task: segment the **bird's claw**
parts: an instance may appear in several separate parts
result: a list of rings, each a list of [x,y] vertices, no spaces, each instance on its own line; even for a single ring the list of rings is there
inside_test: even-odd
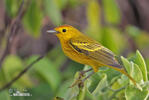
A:
[[[84,71],[80,71],[79,74],[80,77],[84,77],[85,72]]]
[[[77,87],[82,87],[84,83],[84,82],[82,78],[83,78],[85,73],[83,72],[85,71],[81,71],[80,70],[79,75],[78,77],[75,81],[69,88],[71,88],[77,85],[79,86]]]
[[[85,75],[86,72],[91,71],[92,69],[89,69],[85,71],[80,71],[78,77],[75,81],[69,88],[75,87],[74,86],[78,85],[79,88],[84,86],[84,81],[90,77],[93,73],[92,73],[86,77],[86,78]],[[84,78],[85,77],[85,78]]]
[[[77,85],[79,86],[77,87],[82,87],[84,83],[82,80],[77,80],[68,88],[71,88]]]

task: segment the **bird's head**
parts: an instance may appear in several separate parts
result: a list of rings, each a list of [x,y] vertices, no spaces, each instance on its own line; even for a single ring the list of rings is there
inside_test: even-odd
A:
[[[64,25],[54,28],[54,30],[50,30],[46,31],[49,33],[53,33],[56,34],[56,35],[59,39],[68,40],[74,37],[77,37],[80,33],[80,31],[69,25]]]

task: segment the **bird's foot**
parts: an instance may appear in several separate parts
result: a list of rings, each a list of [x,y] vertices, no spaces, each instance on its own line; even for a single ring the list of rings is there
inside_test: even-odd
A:
[[[84,74],[90,71],[92,71],[92,68],[90,68],[90,69],[82,71],[81,70],[79,74],[81,75],[79,76],[84,76]]]
[[[95,72],[90,73],[87,77],[84,78],[85,75],[83,75],[87,72],[91,71],[93,69],[89,69],[85,71],[81,71],[80,70],[79,75],[78,77],[75,81],[69,88],[71,88],[77,85],[79,86],[77,87],[83,87],[84,85],[85,80],[86,80]]]
[[[77,85],[79,86],[77,87],[80,87],[84,85],[84,82],[81,80],[77,80],[68,88],[71,88]]]
[[[85,73],[83,72],[85,71],[80,71],[78,77],[75,81],[70,87],[71,88],[81,83]]]

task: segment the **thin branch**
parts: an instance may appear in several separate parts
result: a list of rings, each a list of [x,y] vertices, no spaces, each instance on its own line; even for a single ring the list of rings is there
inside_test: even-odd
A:
[[[43,55],[39,57],[34,61],[26,67],[23,69],[25,70],[23,70],[13,79],[1,88],[0,87],[0,92],[8,88],[22,76],[26,73],[24,72],[26,72],[36,63],[41,60],[44,56],[45,55]]]
[[[8,36],[6,42],[6,46],[2,55],[0,59],[0,69],[2,66],[2,64],[5,58],[8,54],[11,43],[13,39],[13,38],[18,31],[19,25],[20,27],[20,23],[22,19],[22,18],[24,15],[27,9],[28,8],[23,9],[24,4],[24,0],[22,0],[22,2],[19,8],[17,17],[13,20],[8,31]],[[29,0],[28,1],[26,5],[29,3]]]

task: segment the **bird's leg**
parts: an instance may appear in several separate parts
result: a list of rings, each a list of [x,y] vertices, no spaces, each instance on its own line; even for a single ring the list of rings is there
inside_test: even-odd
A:
[[[80,88],[84,86],[84,82],[91,76],[95,73],[93,72],[92,71],[89,75],[82,80],[79,81],[78,86]]]
[[[90,68],[90,69],[82,71],[80,71],[80,76],[84,76],[84,74],[92,70],[92,68]]]
[[[86,70],[85,71],[81,71],[79,74],[79,76],[75,81],[70,87],[71,88],[75,86],[76,85],[80,86],[78,85],[80,84],[84,84],[84,81],[91,76],[94,72],[93,72],[83,79],[81,78],[85,76],[83,75],[87,72],[91,71],[92,69],[93,68]]]
[[[83,82],[88,79],[88,78],[94,74],[94,72],[91,72],[88,76],[83,79],[82,82]]]

